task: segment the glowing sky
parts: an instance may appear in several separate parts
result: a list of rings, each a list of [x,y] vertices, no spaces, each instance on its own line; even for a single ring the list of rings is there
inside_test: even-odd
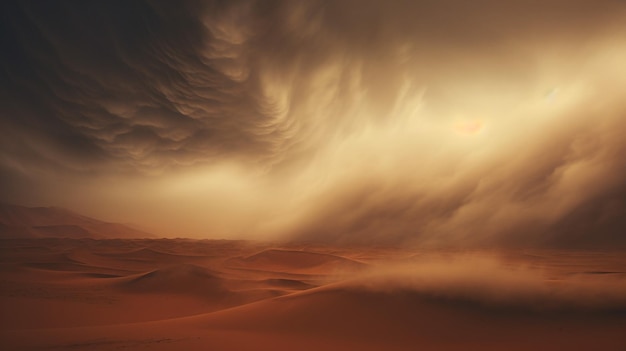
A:
[[[291,238],[351,243],[416,243],[422,245],[499,245],[600,246],[626,244],[626,2],[618,0],[404,1],[7,1],[2,4],[2,35],[3,41],[0,119],[0,196],[3,201],[20,204],[61,206],[106,220],[135,223],[161,235],[212,238]]]

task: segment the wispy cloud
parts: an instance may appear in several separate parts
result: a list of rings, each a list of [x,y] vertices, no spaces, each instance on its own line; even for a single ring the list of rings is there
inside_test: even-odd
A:
[[[0,153],[1,195],[9,202],[61,204],[107,218],[151,223],[170,235],[289,238],[343,242],[417,243],[423,245],[514,245],[599,246],[624,245],[626,157],[624,82],[616,77],[626,75],[625,6],[621,1],[545,1],[393,1],[343,1],[289,1],[81,2],[4,2],[1,34],[6,40],[3,68]]]

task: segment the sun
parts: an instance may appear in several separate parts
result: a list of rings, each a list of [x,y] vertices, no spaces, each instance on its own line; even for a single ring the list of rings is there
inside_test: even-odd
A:
[[[484,129],[484,125],[482,121],[478,120],[466,120],[462,121],[459,121],[454,124],[453,128],[456,133],[463,135],[475,135],[479,133]]]

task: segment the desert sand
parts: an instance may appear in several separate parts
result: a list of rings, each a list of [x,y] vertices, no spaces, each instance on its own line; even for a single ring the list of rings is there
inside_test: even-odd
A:
[[[416,250],[387,247],[335,247],[316,245],[180,239],[111,239],[33,238],[0,240],[0,272],[0,349],[10,350],[450,350],[624,350],[626,346],[626,257],[621,252],[525,250],[503,251]]]

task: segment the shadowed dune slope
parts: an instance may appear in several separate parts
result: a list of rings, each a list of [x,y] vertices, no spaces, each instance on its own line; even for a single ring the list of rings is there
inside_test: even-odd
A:
[[[114,253],[106,253],[102,255],[119,259],[123,259],[137,261],[153,261],[160,262],[183,261],[187,259],[191,259],[204,256],[187,255],[183,254],[175,254],[158,251],[153,249],[144,247],[136,250],[130,251],[126,251]]]
[[[191,264],[178,264],[135,276],[132,276],[119,283],[119,287],[125,290],[140,293],[196,293],[204,295],[208,297],[222,297],[227,295],[229,291],[224,286],[224,281],[213,272],[203,267]]]
[[[187,323],[209,329],[239,330],[259,333],[297,335],[329,340],[338,340],[385,345],[385,349],[404,349],[408,350],[424,347],[434,350],[460,350],[469,345],[480,350],[551,350],[558,349],[581,350],[601,349],[619,351],[626,345],[626,311],[610,311],[577,309],[563,310],[532,310],[507,306],[487,306],[480,303],[428,295],[409,290],[375,291],[347,286],[321,288],[192,318]]]
[[[244,258],[238,258],[230,260],[229,264],[236,267],[241,267],[259,270],[277,271],[300,272],[312,272],[323,271],[326,273],[330,270],[355,270],[365,268],[367,265],[363,263],[343,257],[330,254],[306,251],[302,251],[275,249],[268,249]]]
[[[487,351],[568,350],[584,351],[591,350],[622,351],[626,341],[626,314],[579,310],[563,311],[534,311],[487,307],[479,304],[424,295],[413,291],[399,290],[381,292],[346,286],[331,286],[201,315],[144,323],[58,330],[45,329],[5,333],[5,342],[35,349],[73,347],[77,349],[112,350],[145,343],[153,350],[204,350],[208,347],[224,350],[256,350],[260,349],[295,350],[343,350],[347,349],[370,350],[483,350]]]
[[[302,290],[309,289],[315,287],[315,285],[304,282],[299,280],[289,279],[282,279],[276,278],[274,279],[267,279],[262,281],[262,282],[274,287],[278,287],[287,289]]]

